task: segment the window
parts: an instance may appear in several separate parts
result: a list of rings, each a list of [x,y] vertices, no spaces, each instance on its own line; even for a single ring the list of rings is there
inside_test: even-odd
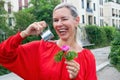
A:
[[[115,11],[113,7],[112,10],[112,16],[115,16]]]
[[[102,18],[103,16],[103,7],[102,9],[101,7],[102,11],[101,14],[102,12]]]
[[[103,8],[100,8],[100,16],[103,17]]]
[[[90,24],[91,26],[92,22],[92,16],[88,16],[88,24]]]
[[[94,17],[94,24],[96,24],[96,17]]]
[[[120,9],[119,11],[119,18],[120,16]]]
[[[93,3],[93,10],[95,11],[96,10],[95,3]]]
[[[87,7],[89,10],[90,6],[90,3],[87,2]]]
[[[8,12],[10,15],[11,11],[11,7],[8,7]]]
[[[85,23],[84,16],[83,14],[82,17],[82,23]]]
[[[101,7],[100,9],[100,12],[99,13],[101,17]]]
[[[118,10],[116,8],[116,17],[118,17]]]
[[[115,25],[115,21],[116,20],[112,19],[112,24],[113,28]]]
[[[8,8],[8,12],[10,15],[11,11],[11,2],[8,2],[8,6],[7,4]]]
[[[81,3],[83,10],[84,8],[84,0],[82,0],[82,5]]]
[[[12,26],[12,18],[10,18],[12,17],[8,18],[8,22],[9,26]]]
[[[19,10],[22,10],[22,0],[19,0]]]
[[[119,29],[120,27],[120,19],[119,21]]]
[[[103,19],[100,19],[100,26],[103,26]]]
[[[99,0],[99,4],[102,5],[103,5],[103,0]]]
[[[28,8],[28,0],[24,0],[24,4],[25,6],[23,7]]]

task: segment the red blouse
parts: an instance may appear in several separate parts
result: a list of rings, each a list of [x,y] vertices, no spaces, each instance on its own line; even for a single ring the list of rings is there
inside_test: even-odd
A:
[[[13,36],[12,36],[0,44],[0,64],[7,68],[11,71],[22,77],[25,80],[70,80],[69,77],[69,75],[66,68],[65,60],[63,60],[60,62],[56,62],[54,59],[55,54],[56,54],[61,50],[56,44],[52,42],[48,42],[43,40],[38,41],[34,41],[26,44],[21,44],[21,43],[23,39],[20,35],[19,33]],[[96,72],[96,68],[95,59],[92,53],[88,49],[84,49],[80,52],[78,52],[78,56],[75,60],[80,64],[80,70],[77,77],[73,80],[97,80]]]

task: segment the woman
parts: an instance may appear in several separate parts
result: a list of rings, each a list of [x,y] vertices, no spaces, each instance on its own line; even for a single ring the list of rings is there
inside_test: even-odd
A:
[[[46,25],[45,21],[35,22],[30,25],[26,30],[20,32],[15,35],[12,36],[0,44],[0,62],[3,66],[7,68],[11,71],[17,74],[23,78],[25,80],[97,80],[96,75],[96,70],[95,59],[93,55],[90,51],[90,50],[82,48],[82,47],[78,41],[77,38],[77,27],[79,23],[80,20],[77,12],[75,7],[73,5],[66,3],[62,3],[55,7],[55,8],[53,11],[53,25],[59,37],[59,39],[55,41],[50,42],[42,40],[38,41],[34,41],[26,44],[20,44],[22,41],[24,39],[30,35],[39,35],[41,32],[46,26]],[[73,50],[77,52],[78,56],[73,60],[67,61],[66,59],[62,59],[62,61],[58,62],[56,62],[54,58],[56,54],[60,51],[61,51],[61,47],[63,46],[66,45],[70,47],[69,50],[69,51]]]

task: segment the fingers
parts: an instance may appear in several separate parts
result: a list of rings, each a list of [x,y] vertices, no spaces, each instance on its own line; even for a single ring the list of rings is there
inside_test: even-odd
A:
[[[79,63],[74,60],[70,60],[72,61],[66,61],[64,62],[68,65],[66,67],[69,73],[70,80],[71,79],[72,79],[76,77],[77,76],[80,69],[80,67]]]
[[[70,60],[72,61],[68,61],[64,62],[68,65],[66,66],[71,66],[76,68],[78,71],[80,67],[79,63],[74,60]]]
[[[25,30],[27,34],[32,35],[39,35],[47,25],[45,21],[41,21],[39,22],[35,22],[33,23]]]
[[[40,21],[42,22],[38,22],[38,24],[44,27],[44,28],[48,26],[46,22],[44,21]]]
[[[40,22],[34,22],[32,26],[33,26],[33,27],[36,31],[37,35],[38,33],[39,35],[40,31],[41,33],[44,28],[43,26],[38,23]]]
[[[34,22],[32,25],[32,26],[35,30],[40,31],[41,29],[41,31],[46,27],[46,23],[43,21],[41,22]]]

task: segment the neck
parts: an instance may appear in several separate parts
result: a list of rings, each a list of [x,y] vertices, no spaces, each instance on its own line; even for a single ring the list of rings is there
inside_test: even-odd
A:
[[[58,42],[58,44],[60,47],[64,45],[73,46],[73,44],[76,44],[76,41],[72,40],[63,40],[59,39]]]
[[[82,49],[81,45],[80,45],[76,42],[77,41],[72,39],[68,40],[63,40],[59,39],[57,42],[57,44],[60,48],[61,47],[64,45],[67,45],[71,48],[68,50],[73,50],[77,52],[81,50]]]

